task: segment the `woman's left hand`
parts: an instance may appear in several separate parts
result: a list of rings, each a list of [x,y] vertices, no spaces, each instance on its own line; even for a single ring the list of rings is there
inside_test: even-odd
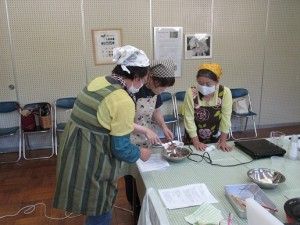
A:
[[[218,144],[218,148],[222,150],[223,151],[228,151],[226,152],[232,151],[232,147],[228,146],[226,142],[221,142]]]
[[[151,130],[152,129],[147,128],[145,134],[145,135],[147,138],[150,144],[154,145],[155,144],[160,144],[162,143],[160,139],[156,133]]]
[[[172,132],[166,127],[162,129],[164,130],[163,131],[166,139],[169,140],[173,140],[174,138],[174,136]]]

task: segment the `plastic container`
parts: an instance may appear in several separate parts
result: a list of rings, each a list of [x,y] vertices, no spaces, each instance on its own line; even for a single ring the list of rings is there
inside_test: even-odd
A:
[[[276,205],[267,197],[263,191],[258,185],[254,183],[249,183],[251,184],[241,184],[229,185],[225,185],[225,195],[228,199],[231,204],[240,218],[247,218],[246,208],[245,201],[247,198],[251,198],[255,199],[258,203],[266,208],[270,213],[274,215],[276,213],[277,209]]]
[[[292,160],[297,160],[298,154],[298,136],[296,135],[292,135],[289,148],[288,153],[288,158]]]

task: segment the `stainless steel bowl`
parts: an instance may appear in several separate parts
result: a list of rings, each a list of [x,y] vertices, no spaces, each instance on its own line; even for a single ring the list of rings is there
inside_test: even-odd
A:
[[[189,148],[181,147],[177,147],[173,150],[163,149],[161,153],[165,159],[166,158],[169,161],[174,162],[178,162],[183,160],[189,156],[192,152]]]
[[[255,183],[262,188],[270,189],[278,186],[278,184],[283,183],[286,179],[284,175],[277,171],[271,169],[263,168],[255,168],[248,171],[247,174],[251,181]]]

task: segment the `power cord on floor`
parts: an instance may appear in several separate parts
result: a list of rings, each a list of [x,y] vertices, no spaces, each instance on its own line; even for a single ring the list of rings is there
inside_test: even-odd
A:
[[[114,205],[113,207],[119,209],[130,213],[133,214],[133,210],[126,209],[126,208]]]
[[[70,219],[81,216],[83,215],[76,215],[72,213],[66,212],[64,217],[51,217],[47,215],[46,211],[47,207],[45,203],[35,203],[37,204],[29,205],[28,205],[22,208],[17,212],[15,214],[11,214],[0,216],[0,220],[1,219],[9,217],[14,217],[18,215],[23,211],[24,216],[25,215],[28,215],[34,212],[37,206],[41,205],[44,206],[44,215],[47,219],[56,220],[62,220],[70,218]],[[130,210],[125,208],[114,205],[114,207],[128,212],[133,214],[133,211]]]
[[[18,215],[23,211],[23,214],[27,215],[33,213],[38,205],[40,205],[44,206],[44,216],[49,219],[56,220],[62,220],[70,218],[73,218],[78,217],[83,215],[76,215],[72,213],[65,212],[65,217],[59,217],[61,218],[55,217],[51,217],[47,215],[46,211],[47,207],[45,203],[35,203],[37,204],[29,205],[28,205],[20,209],[17,213],[13,214],[6,215],[0,216],[0,220],[1,219],[8,217],[14,217]]]

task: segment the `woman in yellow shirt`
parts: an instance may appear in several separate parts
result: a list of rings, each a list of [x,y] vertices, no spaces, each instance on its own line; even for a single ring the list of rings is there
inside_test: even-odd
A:
[[[85,225],[110,225],[112,216],[112,208],[118,192],[117,181],[121,167],[121,161],[132,163],[136,162],[139,158],[144,161],[148,160],[151,154],[150,150],[146,148],[137,146],[130,141],[130,135],[134,129],[135,104],[130,96],[139,91],[146,79],[149,71],[149,60],[143,51],[131,46],[126,46],[113,49],[113,57],[117,65],[114,68],[111,75],[99,77],[90,82],[78,95],[71,113],[70,118],[65,128],[59,147],[59,153],[57,159],[57,182],[53,205],[54,207],[65,211],[87,215]]]
[[[184,103],[184,113],[185,135],[185,142],[193,144],[196,149],[202,151],[206,149],[208,143],[219,143],[218,147],[224,151],[231,151],[232,149],[226,142],[229,129],[231,125],[232,99],[231,92],[229,88],[219,84],[222,73],[222,67],[218,64],[214,63],[212,64],[204,64],[200,66],[196,78],[196,84],[189,88],[186,92]]]

